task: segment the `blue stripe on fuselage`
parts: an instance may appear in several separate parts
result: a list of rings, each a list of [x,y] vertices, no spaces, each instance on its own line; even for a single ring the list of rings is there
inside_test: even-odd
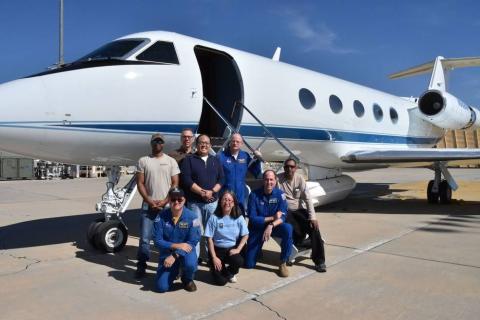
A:
[[[434,144],[440,139],[436,137],[420,137],[389,135],[371,133],[342,131],[327,129],[299,128],[293,128],[269,126],[269,130],[280,139],[297,140],[310,140],[340,142],[370,143],[391,144]],[[182,124],[128,123],[96,123],[92,124],[80,123],[73,123],[66,126],[58,125],[53,126],[60,126],[68,130],[68,128],[78,128],[102,130],[112,130],[136,132],[151,132],[180,133],[183,128],[189,127],[195,130],[197,126],[196,124]],[[264,137],[264,132],[262,127],[253,125],[242,125],[240,131],[243,136],[250,137]]]

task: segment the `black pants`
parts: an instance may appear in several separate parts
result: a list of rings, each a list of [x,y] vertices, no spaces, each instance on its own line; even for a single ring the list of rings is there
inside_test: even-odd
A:
[[[214,247],[216,255],[222,262],[222,270],[220,271],[216,270],[213,264],[213,260],[214,259],[210,258],[209,263],[210,270],[213,277],[215,283],[219,285],[225,285],[231,277],[238,273],[239,269],[243,264],[244,260],[241,254],[229,255],[229,251],[234,248],[226,248]]]
[[[295,245],[297,246],[301,244],[305,238],[306,234],[308,234],[311,240],[312,252],[311,257],[313,261],[316,265],[323,263],[325,263],[325,259],[324,242],[321,237],[320,230],[316,231],[310,224],[309,216],[307,211],[303,209],[295,211],[288,211],[287,218],[286,217],[287,222],[291,224],[293,228],[293,240]]]

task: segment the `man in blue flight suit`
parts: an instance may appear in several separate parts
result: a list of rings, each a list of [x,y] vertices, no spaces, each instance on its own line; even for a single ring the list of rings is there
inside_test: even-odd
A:
[[[245,256],[245,267],[249,269],[255,267],[258,254],[262,248],[264,242],[269,240],[271,236],[281,238],[281,250],[279,270],[280,277],[288,277],[289,273],[286,264],[291,253],[293,241],[292,236],[292,226],[286,222],[287,204],[285,195],[280,189],[276,187],[277,181],[275,172],[272,170],[266,170],[263,175],[263,188],[258,189],[250,194],[248,205],[249,221],[249,229],[250,233],[247,244],[247,250]]]
[[[159,249],[159,261],[156,278],[156,288],[158,292],[165,292],[170,289],[179,272],[179,267],[182,266],[182,274],[181,279],[185,290],[191,292],[196,291],[196,286],[193,280],[197,269],[197,255],[194,249],[200,238],[200,221],[195,213],[184,206],[185,201],[184,192],[178,188],[172,188],[169,193],[170,208],[163,210],[157,217],[154,224],[154,234],[155,244]]]
[[[239,133],[235,133],[231,137],[229,148],[221,152],[217,155],[219,160],[222,165],[224,174],[224,179],[221,194],[226,190],[234,192],[239,202],[239,205],[243,213],[245,213],[246,192],[246,185],[245,180],[248,170],[256,177],[260,175],[261,171],[261,161],[257,159],[261,157],[261,153],[257,150],[255,150],[254,155],[258,158],[253,161],[250,155],[246,152],[241,150],[243,143],[243,138]]]

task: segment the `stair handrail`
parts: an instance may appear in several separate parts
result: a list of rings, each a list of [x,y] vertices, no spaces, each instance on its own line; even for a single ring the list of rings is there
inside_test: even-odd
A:
[[[253,114],[253,112],[242,103],[240,101],[236,101],[234,106],[238,105],[248,112],[261,126],[265,132],[279,144],[283,149],[289,153],[291,158],[295,159],[296,163],[300,163],[300,159],[280,140],[272,133],[260,119]]]
[[[210,107],[219,117],[227,126],[231,133],[230,135],[233,133],[239,133],[239,130],[232,125],[213,105],[206,97],[202,97],[207,103]],[[257,150],[253,148],[248,142],[244,140],[244,143],[247,148],[253,153]],[[254,156],[260,160],[260,161],[264,162],[263,158],[256,155]]]

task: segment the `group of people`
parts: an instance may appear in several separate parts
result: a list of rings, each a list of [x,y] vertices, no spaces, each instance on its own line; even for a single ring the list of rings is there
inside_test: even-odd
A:
[[[181,147],[168,155],[163,152],[165,140],[161,134],[153,134],[151,138],[151,154],[139,159],[137,169],[137,186],[143,200],[141,218],[141,232],[137,260],[136,278],[141,278],[145,275],[150,253],[151,239],[159,250],[159,260],[155,283],[157,292],[167,292],[179,276],[186,291],[196,291],[194,279],[198,264],[204,261],[208,263],[214,282],[219,285],[224,285],[228,282],[237,282],[239,267],[254,268],[264,243],[272,237],[281,238],[281,249],[279,271],[280,277],[288,277],[289,273],[287,266],[293,245],[304,246],[308,234],[316,271],[326,272],[324,246],[319,230],[312,202],[304,178],[296,173],[297,165],[295,159],[287,159],[284,163],[284,172],[277,177],[274,170],[263,171],[263,187],[252,192],[247,200],[246,176],[248,171],[258,177],[261,173],[261,153],[255,150],[253,158],[242,149],[243,139],[239,133],[232,134],[229,147],[215,155],[210,154],[210,138],[204,134],[199,135],[195,142],[196,150],[193,149],[194,134],[192,129],[183,129],[181,133]]]

